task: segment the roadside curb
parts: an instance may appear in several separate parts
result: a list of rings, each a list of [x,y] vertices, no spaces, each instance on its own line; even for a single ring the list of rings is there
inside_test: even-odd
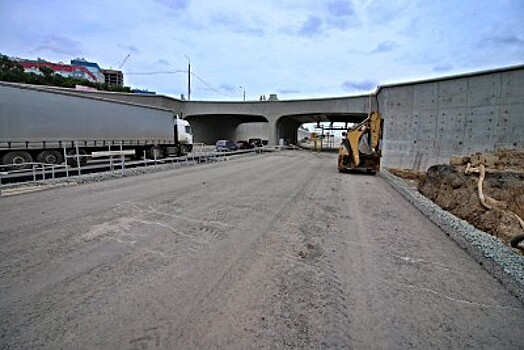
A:
[[[503,285],[524,304],[524,257],[513,252],[510,248],[494,237],[482,231],[477,229],[467,222],[444,210],[414,189],[409,186],[403,181],[383,168],[377,173],[383,179],[427,217],[438,226]]]

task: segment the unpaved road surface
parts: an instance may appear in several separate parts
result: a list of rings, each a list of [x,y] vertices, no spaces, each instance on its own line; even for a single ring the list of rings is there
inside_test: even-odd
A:
[[[305,152],[287,152],[133,177],[0,198],[0,349],[223,349],[454,348],[523,349],[524,306],[445,235],[379,177],[355,174],[338,174],[334,153],[318,155]]]

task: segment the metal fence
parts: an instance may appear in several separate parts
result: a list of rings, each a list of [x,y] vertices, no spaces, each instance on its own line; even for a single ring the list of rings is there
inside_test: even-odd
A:
[[[59,178],[76,178],[89,173],[98,173],[125,174],[127,169],[132,168],[166,165],[179,166],[185,166],[226,161],[230,159],[289,149],[289,147],[259,147],[250,149],[227,152],[217,152],[214,146],[203,144],[194,144],[193,151],[188,155],[176,157],[157,158],[155,151],[152,158],[148,158],[145,152],[140,160],[131,160],[126,156],[135,155],[134,150],[124,150],[122,144],[118,145],[108,146],[107,151],[92,152],[91,154],[83,154],[80,150],[77,143],[75,143],[75,152],[68,152],[64,147],[64,164],[49,164],[34,162],[7,166],[2,164],[0,171],[0,197],[2,194],[2,190],[13,185],[4,182],[16,182],[16,186],[31,184],[37,185],[47,183]],[[68,159],[74,159],[74,166],[68,165]],[[87,163],[83,165],[81,159],[87,157]]]

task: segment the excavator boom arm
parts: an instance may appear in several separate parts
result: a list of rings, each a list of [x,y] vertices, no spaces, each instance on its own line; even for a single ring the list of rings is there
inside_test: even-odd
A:
[[[383,120],[379,112],[372,112],[365,120],[348,130],[341,146],[339,149],[338,166],[340,171],[358,168],[362,168],[375,171],[379,169],[381,153],[380,146],[380,141],[382,138]]]

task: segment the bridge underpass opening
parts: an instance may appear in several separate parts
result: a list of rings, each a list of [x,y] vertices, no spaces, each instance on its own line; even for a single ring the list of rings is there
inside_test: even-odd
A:
[[[309,123],[320,124],[342,123],[343,125],[350,124],[359,123],[367,118],[368,114],[362,113],[316,113],[314,114],[301,114],[281,116],[277,121],[276,126],[276,139],[278,144],[282,139],[285,144],[296,144],[304,137],[299,137],[299,129],[301,125]]]
[[[206,114],[204,115],[189,115],[184,118],[190,123],[193,131],[195,143],[201,143],[213,145],[219,140],[223,139],[235,141],[242,139],[243,136],[249,134],[254,136],[248,138],[259,138],[268,139],[263,137],[268,135],[257,135],[255,130],[261,130],[268,129],[260,126],[261,125],[268,124],[268,120],[264,117],[260,115],[230,114]],[[252,133],[246,125],[251,125],[258,126]]]

